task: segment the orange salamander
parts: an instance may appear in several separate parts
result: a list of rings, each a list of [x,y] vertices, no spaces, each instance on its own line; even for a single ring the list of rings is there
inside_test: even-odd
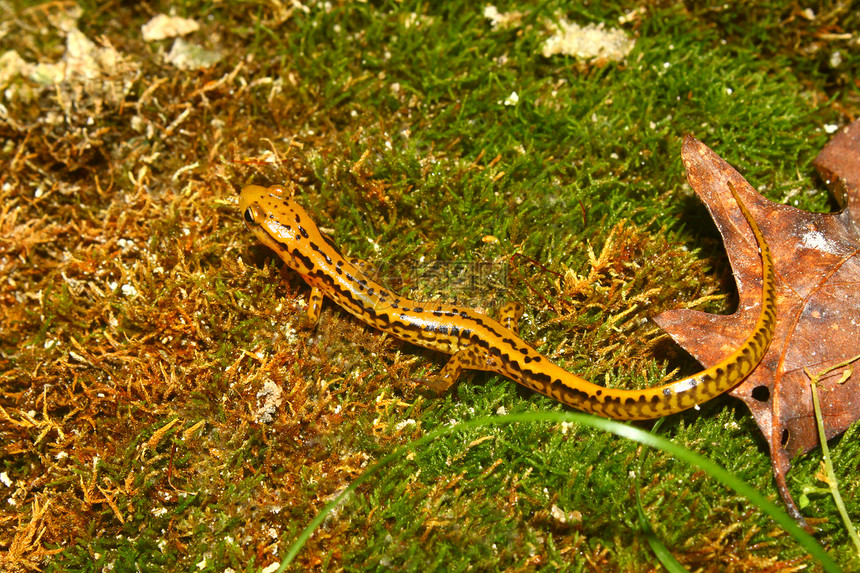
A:
[[[507,377],[525,386],[575,408],[610,418],[629,420],[651,419],[682,411],[702,403],[732,388],[751,372],[764,355],[772,338],[776,321],[775,272],[769,249],[760,229],[730,183],[730,190],[754,234],[760,251],[763,269],[761,310],[753,331],[733,353],[717,364],[692,376],[660,386],[641,390],[612,389],[593,384],[559,367],[520,338],[517,334],[522,305],[508,302],[500,311],[498,320],[461,306],[429,302],[417,302],[398,295],[368,277],[357,262],[344,256],[331,240],[323,233],[286,188],[278,185],[267,188],[252,185],[242,189],[239,205],[247,227],[291,268],[300,274],[311,288],[307,314],[308,324],[314,326],[319,318],[323,298],[328,297],[364,323],[408,342],[452,355],[435,379],[424,382],[439,392],[447,390],[459,377],[463,369],[490,371]]]

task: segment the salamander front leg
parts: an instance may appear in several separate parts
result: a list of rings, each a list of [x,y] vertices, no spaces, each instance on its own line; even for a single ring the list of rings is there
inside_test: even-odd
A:
[[[516,334],[519,334],[519,321],[524,311],[524,307],[521,303],[512,301],[507,303],[500,308],[499,313],[499,321],[502,325]]]
[[[496,360],[482,348],[474,346],[470,346],[462,349],[452,356],[436,377],[429,379],[418,379],[417,381],[427,386],[440,395],[447,391],[457,380],[461,374],[463,369],[484,370],[493,370]]]
[[[313,286],[308,300],[306,316],[303,322],[303,327],[310,329],[314,329],[319,320],[324,296],[321,290]]]

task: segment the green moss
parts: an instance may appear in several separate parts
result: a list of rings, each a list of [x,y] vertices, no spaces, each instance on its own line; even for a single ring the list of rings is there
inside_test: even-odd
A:
[[[131,34],[163,7],[113,6],[86,1],[79,27],[91,40],[104,36],[136,65],[125,99],[96,101],[93,89],[42,88],[38,98],[10,97],[3,105],[14,120],[1,136],[0,266],[7,279],[0,287],[0,393],[3,472],[16,484],[5,493],[0,545],[24,566],[52,570],[253,571],[278,561],[287,545],[330,498],[391,449],[443,425],[500,412],[562,409],[558,404],[497,377],[469,372],[449,394],[438,398],[414,381],[438,370],[445,360],[369,329],[327,303],[315,332],[300,329],[305,285],[246,232],[233,201],[242,185],[295,182],[302,202],[344,250],[375,265],[395,290],[417,298],[468,297],[484,309],[513,298],[528,305],[522,335],[567,367],[608,387],[644,387],[699,368],[646,320],[669,307],[731,312],[732,284],[720,239],[686,183],[678,151],[686,133],[700,137],[771,199],[818,211],[833,208],[810,164],[829,137],[822,127],[858,116],[857,56],[836,34],[857,29],[857,14],[824,7],[811,19],[792,2],[746,4],[498,3],[498,10],[524,12],[517,27],[494,30],[478,5],[466,2],[284,3],[186,1],[169,7],[204,28],[186,38],[225,55],[212,70],[178,71],[162,61],[173,40],[146,44]],[[634,488],[640,488],[648,518],[664,543],[691,571],[708,565],[772,571],[804,555],[755,510],[690,468],[664,455],[651,454],[641,475],[636,445],[574,427],[523,424],[443,438],[391,468],[348,500],[305,547],[294,570],[642,570],[654,557],[638,533]],[[725,398],[668,420],[662,431],[676,441],[705,454],[775,498],[768,452],[750,415],[733,400]],[[547,18],[625,29],[637,42],[623,63],[540,56]],[[52,24],[63,6],[11,2],[14,11],[0,45],[36,62],[62,58],[66,39]],[[431,261],[487,264],[506,272],[507,287],[458,294],[444,276],[421,275]],[[847,570],[856,564],[829,498],[814,498],[808,511],[822,541]],[[831,450],[849,510],[858,515],[856,425]],[[793,492],[815,484],[816,455],[798,459],[789,477]],[[285,392],[272,423],[257,420],[267,380]]]

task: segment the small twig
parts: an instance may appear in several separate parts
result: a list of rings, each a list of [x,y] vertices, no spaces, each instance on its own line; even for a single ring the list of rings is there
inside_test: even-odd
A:
[[[860,537],[852,523],[838,489],[838,482],[832,465],[831,458],[827,444],[824,422],[816,387],[821,377],[834,370],[847,366],[838,383],[844,383],[852,374],[851,363],[860,359],[859,355],[826,369],[814,376],[804,367],[805,372],[810,379],[814,410],[823,456],[823,463],[825,475],[818,478],[827,484],[839,512],[857,551],[858,556],[860,556]]]
[[[556,275],[559,279],[563,276],[557,272],[551,270],[539,262],[519,252],[515,252],[508,260],[513,263],[516,258],[523,258],[544,271]],[[550,308],[552,312],[557,312],[551,302],[541,294],[541,292],[535,288],[533,286],[529,280],[525,279],[525,283],[528,288],[543,301],[546,306]],[[520,275],[517,265],[512,265],[512,271]]]

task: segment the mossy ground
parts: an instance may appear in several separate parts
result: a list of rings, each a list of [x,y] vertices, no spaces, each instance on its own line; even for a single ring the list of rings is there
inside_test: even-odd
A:
[[[505,287],[459,294],[488,309],[510,298],[527,304],[523,335],[571,369],[598,382],[621,387],[648,386],[697,367],[646,319],[670,307],[730,312],[733,284],[719,238],[685,181],[679,153],[682,136],[691,132],[717,151],[768,197],[814,211],[834,208],[810,164],[829,137],[823,126],[843,124],[858,116],[858,14],[840,4],[810,13],[794,2],[735,3],[500,3],[498,10],[524,12],[518,27],[494,30],[478,5],[466,2],[259,2],[102,3],[85,0],[78,26],[87,38],[115,48],[126,59],[90,84],[39,85],[20,76],[7,81],[0,124],[0,469],[10,481],[1,485],[0,541],[8,568],[81,571],[254,571],[277,562],[285,547],[324,504],[374,460],[436,426],[495,413],[561,409],[560,405],[497,377],[469,373],[449,395],[437,398],[413,381],[439,368],[445,359],[381,335],[328,304],[314,333],[300,330],[304,285],[246,231],[235,202],[243,184],[298,183],[302,201],[345,251],[376,264],[404,295],[450,300],[450,280],[420,274],[427,261],[467,261],[505,270]],[[655,570],[654,557],[638,533],[634,488],[640,488],[646,512],[663,542],[690,570],[789,571],[811,566],[801,549],[748,504],[675,459],[652,452],[640,478],[637,445],[574,427],[520,425],[455,435],[395,465],[338,510],[305,546],[294,570]],[[745,407],[727,397],[670,420],[661,430],[672,439],[706,455],[776,499],[766,447]],[[68,49],[56,19],[74,3],[5,2],[0,52],[14,49],[28,62],[57,62]],[[540,56],[546,21],[560,15],[582,24],[601,23],[626,30],[637,44],[622,64]],[[139,28],[157,13],[172,11],[202,24],[188,39],[224,56],[213,68],[182,72],[162,61],[173,40],[144,43]],[[830,498],[821,496],[805,509],[821,541],[847,569],[859,567]],[[860,516],[858,426],[834,443],[833,457],[851,515]],[[796,494],[817,483],[815,453],[798,460],[789,480]],[[272,381],[284,391],[273,421],[263,423],[258,412]]]

